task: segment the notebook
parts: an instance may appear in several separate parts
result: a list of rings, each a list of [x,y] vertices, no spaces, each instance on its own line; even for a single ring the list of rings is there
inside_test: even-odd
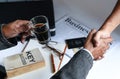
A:
[[[22,74],[36,70],[41,68],[45,67],[45,61],[43,56],[42,55],[41,51],[37,48],[31,50],[24,52],[23,52],[19,54],[12,55],[4,58],[4,64],[7,74],[7,76],[8,78],[17,76]]]
[[[28,1],[12,2],[1,2],[0,5],[0,24],[4,23],[8,23],[17,19],[23,19],[30,20],[32,17],[40,15],[44,15],[47,16],[47,17],[49,21],[49,27],[51,32],[51,36],[54,36],[55,34],[55,25],[54,14],[53,1],[51,0],[41,0],[37,1]]]

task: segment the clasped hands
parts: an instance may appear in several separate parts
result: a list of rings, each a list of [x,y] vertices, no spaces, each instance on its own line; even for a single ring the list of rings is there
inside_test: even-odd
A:
[[[84,45],[84,49],[85,48],[90,51],[92,55],[94,58],[94,60],[99,60],[103,58],[105,56],[103,56],[105,53],[108,48],[109,50],[110,44],[112,41],[112,40],[111,36],[104,36],[104,32],[102,33],[98,33],[101,31],[92,30],[89,34],[86,41]]]

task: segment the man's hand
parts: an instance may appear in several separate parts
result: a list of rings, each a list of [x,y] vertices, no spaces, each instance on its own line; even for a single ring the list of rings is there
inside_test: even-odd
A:
[[[99,42],[100,40],[100,45],[96,47],[94,47],[93,42],[93,37],[96,32],[96,30],[92,30],[89,34],[85,43],[84,48],[88,49],[90,51],[94,58],[94,60],[97,60],[103,57],[103,55],[109,47],[109,43],[113,40],[112,39],[111,37],[107,38],[100,39]]]
[[[8,24],[5,24],[2,29],[3,34],[7,39],[15,37],[21,33],[24,35],[22,35],[22,39],[23,39],[30,34],[30,29],[29,31],[30,27],[28,25],[29,21],[25,20],[17,20]]]
[[[100,45],[101,42],[100,41],[101,39],[110,38],[111,38],[110,33],[106,31],[102,30],[98,31],[94,34],[93,40],[93,43],[95,47]]]

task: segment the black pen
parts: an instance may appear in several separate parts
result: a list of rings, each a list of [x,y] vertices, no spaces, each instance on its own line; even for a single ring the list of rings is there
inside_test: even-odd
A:
[[[21,52],[25,52],[24,51],[26,48],[30,40],[30,37],[27,41],[27,42]]]

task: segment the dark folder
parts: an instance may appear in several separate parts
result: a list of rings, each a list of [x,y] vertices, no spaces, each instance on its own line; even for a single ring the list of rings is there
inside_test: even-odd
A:
[[[32,17],[40,15],[44,15],[48,17],[51,34],[53,37],[55,34],[55,23],[54,14],[53,1],[51,0],[41,0],[37,1],[28,1],[12,2],[6,2],[0,3],[0,24],[4,23],[8,23],[15,20],[19,19],[30,20]]]

